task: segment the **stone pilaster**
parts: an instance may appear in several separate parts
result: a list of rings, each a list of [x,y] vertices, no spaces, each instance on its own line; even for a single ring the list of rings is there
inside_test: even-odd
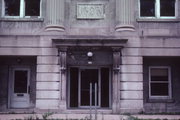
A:
[[[63,31],[65,30],[64,25],[64,9],[65,1],[63,0],[47,0],[46,16],[46,30],[49,31],[55,30],[56,31]]]
[[[66,65],[66,51],[61,51],[59,52],[59,56],[60,70],[60,92],[61,90],[60,99],[60,107],[59,105],[61,111],[62,110],[66,110],[67,106],[66,105],[67,100],[66,95],[66,85],[67,87],[66,82],[66,74],[67,70]]]
[[[120,87],[119,89],[120,85],[120,68],[121,58],[121,54],[119,50],[117,51],[116,49],[113,53],[113,81],[112,79],[113,85],[113,89],[112,94],[113,92],[112,107],[113,113],[117,113],[121,112],[119,111],[120,107],[119,109],[120,104],[119,106],[120,98]]]
[[[134,31],[134,19],[135,21],[134,16],[134,5],[135,7],[134,2],[136,0],[116,0],[116,25],[115,30],[118,31]]]

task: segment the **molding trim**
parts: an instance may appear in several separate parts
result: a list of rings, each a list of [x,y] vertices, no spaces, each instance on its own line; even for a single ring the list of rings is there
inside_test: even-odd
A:
[[[70,36],[72,37],[67,37],[56,39],[52,39],[53,42],[56,47],[76,47],[74,46],[83,47],[87,46],[98,47],[124,47],[126,44],[128,40],[129,39],[118,38],[114,37],[98,36],[80,36],[76,37]]]

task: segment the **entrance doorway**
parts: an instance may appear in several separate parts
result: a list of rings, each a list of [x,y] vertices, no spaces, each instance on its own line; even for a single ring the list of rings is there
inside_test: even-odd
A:
[[[95,91],[95,84],[97,84],[97,86],[101,84],[99,84],[100,82],[98,78],[99,77],[98,75],[98,71],[99,73],[98,69],[81,69],[80,72],[81,77],[80,78],[79,85],[80,83],[79,88],[79,98],[80,102],[79,100],[80,105],[79,106],[83,107],[90,106],[90,98],[91,100],[92,102],[92,106],[96,105],[95,104],[95,94],[98,95],[96,96],[97,98],[97,106],[99,106],[98,102],[100,99],[100,95],[99,97],[100,92],[100,88],[99,86],[96,92],[96,94]],[[92,97],[91,99],[90,97],[90,84],[92,84]]]
[[[69,82],[69,107],[72,108],[89,108],[90,106],[90,101],[92,101],[92,106],[95,106],[95,95],[98,95],[96,96],[97,100],[97,107],[102,108],[109,108],[110,106],[110,90],[111,85],[110,78],[110,68],[108,67],[101,67],[95,68],[91,67],[70,67]],[[92,85],[92,98],[90,98],[90,82]],[[95,92],[95,84],[97,84],[97,89],[95,94]]]
[[[30,93],[29,95],[30,89],[30,82],[29,84],[30,78],[30,68],[28,67],[13,67],[10,72],[10,76],[9,89],[10,94],[9,95],[10,100],[9,98],[10,109],[11,108],[26,108],[30,106]]]

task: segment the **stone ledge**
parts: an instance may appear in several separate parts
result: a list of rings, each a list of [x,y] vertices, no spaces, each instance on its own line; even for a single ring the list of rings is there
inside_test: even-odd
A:
[[[33,18],[0,18],[0,21],[9,22],[43,22],[44,20],[44,18],[40,18],[36,17],[35,18],[31,17]]]
[[[138,22],[180,22],[180,19],[174,18],[166,19],[160,18],[162,19],[154,18],[139,18],[135,20]]]
[[[113,36],[111,37],[103,36],[68,36],[66,37],[57,39],[53,39],[53,44],[54,42],[55,46],[60,47],[65,47],[69,46],[67,47],[78,46],[86,46],[103,47],[123,47],[128,40],[129,39],[117,38]]]

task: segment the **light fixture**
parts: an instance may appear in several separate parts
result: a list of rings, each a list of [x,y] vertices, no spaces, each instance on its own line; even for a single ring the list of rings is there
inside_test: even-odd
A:
[[[87,54],[88,57],[92,57],[93,55],[93,53],[89,51]]]
[[[90,50],[87,54],[88,58],[88,64],[92,64],[93,63],[92,60],[93,54]]]
[[[88,64],[92,64],[92,61],[88,61]]]

